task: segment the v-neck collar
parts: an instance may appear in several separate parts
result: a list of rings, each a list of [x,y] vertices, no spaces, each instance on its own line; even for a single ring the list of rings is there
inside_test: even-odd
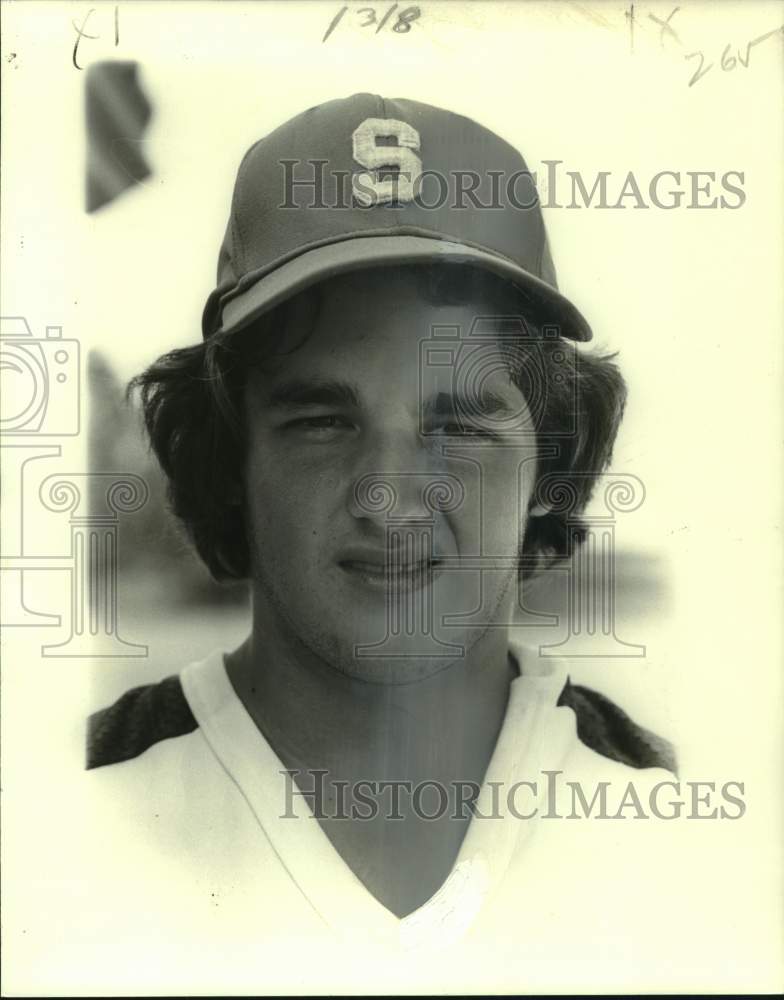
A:
[[[236,694],[226,671],[223,654],[217,650],[204,660],[187,666],[181,673],[184,694],[204,736],[219,762],[243,795],[277,857],[318,916],[335,932],[406,949],[451,942],[470,926],[492,889],[501,881],[521,837],[529,834],[533,823],[510,816],[501,789],[508,788],[521,774],[530,779],[544,768],[557,766],[576,737],[574,713],[555,706],[567,677],[561,660],[538,660],[527,649],[511,647],[521,673],[511,683],[504,720],[475,806],[480,814],[493,819],[472,818],[449,876],[429,900],[401,919],[375,898],[337,851],[315,817],[304,795],[286,796],[287,770]]]

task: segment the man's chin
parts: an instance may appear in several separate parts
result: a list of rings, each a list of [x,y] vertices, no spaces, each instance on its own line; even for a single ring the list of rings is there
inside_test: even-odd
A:
[[[443,636],[434,635],[432,631],[410,630],[399,633],[390,630],[386,621],[370,622],[365,618],[357,628],[341,635],[333,647],[337,654],[331,658],[333,667],[347,676],[371,682],[389,684],[402,684],[425,679],[464,661],[470,649],[480,637],[482,630],[447,629]]]
[[[349,601],[345,590],[333,591],[334,607],[324,618],[332,632],[331,650],[340,652],[333,659],[335,667],[348,676],[379,683],[407,683],[433,675],[465,660],[469,651],[486,631],[487,625],[445,625],[445,621],[460,613],[469,615],[481,605],[481,584],[469,575],[447,574],[434,582],[434,587],[419,591],[387,593],[380,601],[363,600],[353,593]]]
[[[435,675],[465,660],[470,651],[487,631],[487,624],[445,624],[459,614],[494,621],[498,616],[493,614],[503,592],[498,590],[485,605],[489,613],[478,617],[475,612],[483,605],[481,583],[471,574],[444,573],[432,586],[409,593],[404,590],[391,596],[383,591],[363,596],[363,587],[348,586],[342,572],[327,583],[313,581],[307,592],[318,596],[318,602],[302,603],[302,593],[291,593],[287,599],[276,587],[265,588],[266,601],[277,609],[279,617],[287,622],[287,632],[330,668],[347,677],[382,684],[406,684]]]
[[[417,656],[404,651],[392,652],[387,650],[379,655],[357,655],[352,653],[338,658],[331,664],[335,669],[347,677],[369,683],[388,685],[402,685],[424,680],[450,668],[465,658],[465,652],[454,655],[438,656]]]

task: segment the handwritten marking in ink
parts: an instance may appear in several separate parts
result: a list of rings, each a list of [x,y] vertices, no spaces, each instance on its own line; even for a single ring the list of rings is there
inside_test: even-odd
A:
[[[674,16],[681,8],[676,6],[665,20],[660,19],[650,12],[648,16],[651,20],[660,25],[660,33],[659,38],[660,46],[663,50],[665,46],[664,42],[665,36],[670,36],[680,45],[682,45],[680,38],[670,24],[670,22]]]
[[[372,7],[366,7],[354,8],[353,13],[359,20],[357,25],[361,28],[376,26],[375,35],[379,34],[386,26],[398,8],[399,4],[394,2],[386,11],[380,21],[378,15],[378,8]],[[421,9],[417,6],[410,6],[398,12],[396,18],[390,27],[395,34],[406,34],[411,30],[411,26],[421,15]],[[330,23],[322,39],[322,43],[326,41],[338,26],[349,9],[349,5],[343,5]]]
[[[73,27],[77,34],[72,53],[72,62],[74,67],[78,70],[83,70],[84,68],[78,61],[79,50],[82,39],[96,40],[100,38],[100,34],[89,34],[86,29],[89,20],[96,10],[95,8],[90,8],[86,14],[80,26],[74,21],[72,21]],[[119,44],[120,37],[119,32],[119,7],[115,4],[113,17],[114,35],[114,44],[116,48]]]
[[[755,46],[775,35],[784,32],[784,25],[783,25],[747,42],[745,50],[745,58],[740,48],[736,49],[737,56],[731,55],[732,43],[727,44],[721,54],[720,61],[721,69],[726,72],[733,71],[739,61],[745,68],[749,68],[751,50]],[[690,88],[706,75],[714,66],[716,62],[711,62],[705,65],[705,56],[703,50],[697,50],[684,56],[685,60],[697,58],[699,62],[695,71],[688,82]]]

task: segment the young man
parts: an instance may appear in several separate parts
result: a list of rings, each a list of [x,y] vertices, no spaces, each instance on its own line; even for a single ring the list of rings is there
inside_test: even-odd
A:
[[[499,961],[546,969],[565,941],[575,948],[573,877],[579,899],[604,898],[585,955],[607,939],[606,919],[625,883],[623,856],[640,865],[639,836],[564,821],[575,801],[571,778],[588,799],[603,786],[613,814],[632,780],[659,781],[674,768],[671,748],[594,691],[569,684],[563,664],[518,644],[512,629],[523,583],[539,568],[568,555],[596,478],[609,461],[626,393],[613,361],[576,348],[592,331],[577,309],[559,293],[533,183],[519,154],[497,136],[468,119],[420,103],[361,94],[310,109],[251,146],[240,166],[214,290],[205,307],[203,344],[166,355],[137,379],[152,444],[169,479],[172,504],[214,577],[250,581],[253,631],[239,648],[183,667],[159,684],[135,689],[91,718],[88,760],[97,787],[115,802],[115,820],[140,853],[126,861],[122,913],[148,915],[143,929],[129,915],[114,940],[138,939],[169,968],[147,972],[151,987],[178,987],[178,946],[202,979],[228,992],[246,974],[268,990],[404,990],[473,982],[491,990]],[[452,956],[437,974],[427,965],[437,946]],[[608,892],[605,863],[610,856],[618,882]],[[554,859],[564,878],[551,892]]]

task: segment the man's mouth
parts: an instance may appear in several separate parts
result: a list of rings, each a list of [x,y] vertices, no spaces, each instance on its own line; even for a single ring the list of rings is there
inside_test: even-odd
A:
[[[443,562],[439,559],[430,558],[406,563],[393,557],[387,560],[344,559],[339,562],[340,568],[354,579],[376,589],[416,589],[429,585],[443,571]]]

